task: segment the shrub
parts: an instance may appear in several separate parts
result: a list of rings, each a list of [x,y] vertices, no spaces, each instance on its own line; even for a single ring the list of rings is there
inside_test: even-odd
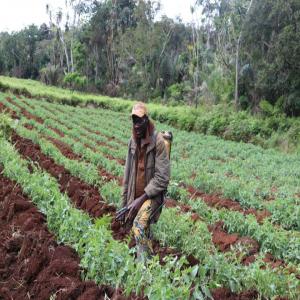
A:
[[[63,82],[66,87],[79,90],[83,90],[86,87],[87,83],[87,77],[85,76],[83,76],[76,72],[72,72],[74,73],[69,73],[64,77]]]

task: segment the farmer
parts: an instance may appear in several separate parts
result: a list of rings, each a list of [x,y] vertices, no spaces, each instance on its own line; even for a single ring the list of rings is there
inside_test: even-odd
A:
[[[144,103],[138,102],[133,107],[131,115],[133,124],[132,135],[129,141],[123,184],[123,207],[127,206],[129,209],[126,221],[131,225],[136,242],[137,257],[139,261],[145,262],[148,257],[153,253],[152,242],[150,232],[150,224],[157,221],[160,214],[163,201],[164,193],[167,189],[170,175],[170,164],[165,145],[164,140],[161,133],[156,133],[153,123],[149,120],[147,109]]]

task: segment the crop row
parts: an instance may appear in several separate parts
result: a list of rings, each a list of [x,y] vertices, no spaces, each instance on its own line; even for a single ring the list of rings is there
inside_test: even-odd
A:
[[[160,224],[160,231],[165,232],[167,227],[173,226],[172,221],[176,223],[181,232],[172,235],[167,234],[168,239],[176,239],[177,245],[185,240],[177,238],[184,233],[192,232],[199,238],[189,245],[192,252],[197,251],[197,256],[202,258],[201,264],[197,267],[185,269],[182,273],[178,269],[183,265],[184,259],[177,262],[171,260],[163,267],[154,259],[148,269],[151,275],[143,270],[136,270],[140,267],[132,261],[129,249],[123,244],[118,243],[111,239],[111,235],[107,228],[109,222],[108,218],[99,219],[93,224],[86,215],[71,207],[66,196],[60,194],[57,184],[52,178],[36,169],[31,175],[25,167],[25,162],[18,157],[9,144],[2,142],[1,147],[0,158],[5,167],[6,175],[19,182],[23,188],[39,206],[42,212],[46,214],[51,229],[58,235],[61,242],[72,244],[82,257],[81,263],[87,269],[86,278],[95,280],[102,283],[121,284],[125,281],[126,290],[140,292],[139,287],[144,286],[144,280],[151,283],[152,288],[156,287],[156,292],[161,291],[162,287],[159,283],[170,289],[167,294],[155,295],[153,290],[146,290],[151,299],[160,299],[159,297],[174,299],[178,298],[176,287],[180,288],[181,293],[188,292],[188,288],[192,281],[196,280],[204,293],[209,293],[205,286],[215,286],[224,282],[228,283],[232,290],[237,291],[247,287],[253,287],[266,296],[270,296],[279,293],[284,294],[288,291],[289,295],[293,298],[297,290],[297,280],[291,275],[278,275],[269,269],[261,270],[263,264],[260,259],[249,267],[244,267],[234,263],[237,259],[231,256],[232,264],[227,263],[229,258],[219,253],[211,254],[212,249],[205,223],[197,222],[197,226],[189,222],[187,215],[184,219],[177,217],[176,210],[169,210],[165,212],[167,221]],[[258,283],[258,276],[264,276],[265,281]],[[141,282],[131,281],[135,275]],[[276,288],[270,294],[270,288],[273,284]],[[172,273],[171,268],[176,268],[176,274]],[[199,248],[199,242],[207,246]],[[179,295],[184,298],[184,293]],[[286,280],[283,285],[282,279]],[[123,270],[120,275],[119,270]],[[199,296],[200,291],[196,291]],[[201,278],[201,282],[197,281]]]
[[[191,152],[193,148],[186,139],[184,142],[177,144],[173,147],[172,158],[172,176],[175,187],[177,182],[184,182],[207,192],[212,192],[219,191],[226,196],[238,200],[245,208],[268,209],[272,214],[271,218],[273,222],[281,223],[285,228],[299,228],[299,199],[297,196],[299,189],[298,162],[295,165],[294,156],[290,157],[290,161],[284,158],[265,154],[252,158],[252,162],[258,161],[257,166],[251,165],[246,159],[247,153],[241,154],[239,159],[233,157],[233,153],[230,152],[230,160],[236,163],[229,166],[224,161],[226,154],[222,159],[220,151],[218,158],[216,150],[209,154],[215,157],[213,158],[198,159],[202,156],[195,153],[192,155],[195,159],[194,163],[189,162],[177,153],[181,153],[180,146],[183,143]],[[31,111],[47,119],[49,117],[54,118],[53,125],[61,129],[61,124],[57,124],[57,120],[66,125],[66,134],[68,135],[68,129],[75,129],[82,139],[85,134],[84,143],[117,159],[123,158],[127,148],[124,145],[117,150],[113,150],[116,146],[114,141],[105,142],[105,138],[90,132],[84,129],[91,121],[84,123],[84,117],[74,112],[77,108],[72,108],[70,114],[58,112],[54,115],[40,108],[36,111]],[[112,138],[118,131],[112,128],[111,120],[114,119],[105,110],[106,114],[99,117],[97,122],[103,127],[98,129],[93,122],[90,126],[95,130],[100,129],[107,134],[110,132]],[[261,173],[262,174],[258,180],[258,176],[253,174],[245,181],[241,179],[241,176],[232,173],[232,170],[242,170],[246,174],[251,168],[255,170],[255,174]],[[226,178],[231,180],[231,183],[226,181],[223,177],[218,177],[210,178],[211,174],[222,168]],[[273,174],[269,169],[263,172],[261,165],[264,159],[268,158],[267,163],[272,166]],[[207,162],[202,171],[189,171],[200,163],[203,164]],[[291,167],[284,171],[286,174],[282,172],[288,162]],[[264,201],[263,198],[276,197],[271,201]],[[277,184],[281,188],[275,188],[274,183],[277,179]],[[62,107],[59,111],[68,110],[68,108]],[[279,171],[274,167],[274,163],[279,167]],[[99,143],[106,143],[108,146],[99,145]],[[273,182],[270,187],[268,180]],[[205,149],[204,144],[199,149]],[[119,172],[118,176],[121,176],[123,172]],[[105,130],[106,125],[110,130]],[[214,186],[217,181],[219,186]],[[220,185],[224,185],[223,191]],[[230,193],[226,189],[232,189]],[[261,160],[256,158],[262,156]],[[105,120],[108,114],[109,119]],[[249,190],[252,191],[249,197]],[[281,181],[285,179],[285,184]],[[186,174],[187,169],[190,173]],[[43,102],[42,106],[46,106]],[[51,106],[55,105],[46,104]]]
[[[72,207],[68,198],[65,194],[61,194],[57,183],[52,177],[36,168],[30,173],[27,167],[27,162],[20,158],[11,145],[5,141],[0,140],[0,160],[4,167],[4,175],[18,182],[22,187],[24,192],[30,196],[32,200],[47,217],[48,226],[50,230],[56,234],[58,241],[72,246],[78,253],[81,258],[81,264],[86,271],[84,275],[85,279],[91,279],[99,283],[106,283],[115,286],[123,286],[127,293],[135,290],[138,294],[142,291],[151,299],[178,299],[182,297],[188,298],[191,285],[197,273],[195,268],[182,268],[185,259],[166,259],[166,265],[161,266],[157,258],[153,259],[147,268],[140,264],[135,262],[127,245],[114,240],[108,227],[109,223],[109,217],[99,219],[94,222],[84,213]]]
[[[265,222],[262,226],[257,223],[255,219],[251,216],[244,217],[241,213],[225,211],[213,215],[218,216],[216,219],[226,220],[225,225],[231,231],[237,232],[243,235],[248,234],[260,242],[264,251],[269,250],[278,258],[283,258],[288,261],[297,261],[297,257],[299,257],[299,237],[288,233],[273,227],[269,222]],[[120,192],[120,190],[115,183],[109,183],[106,188],[101,190],[101,194],[106,194],[105,198],[110,200],[111,202],[118,203]],[[45,129],[41,124],[35,124],[39,127],[39,131],[43,133],[52,134],[57,138],[60,138],[53,131]],[[83,179],[89,182],[93,183],[97,182],[97,175],[94,175],[94,179],[87,178]],[[90,177],[89,172],[85,172],[81,171],[77,171],[77,174],[86,174],[82,176]],[[101,155],[96,155],[98,162],[102,160]],[[85,150],[88,153],[93,152],[88,149]],[[40,140],[37,135],[34,140]],[[199,211],[200,215],[203,215],[200,209]],[[96,174],[96,170],[94,168],[94,174]],[[108,160],[106,161],[109,163],[112,161]]]
[[[174,212],[172,218],[169,218],[173,220],[176,219],[175,216]],[[196,230],[196,234],[197,232],[201,237],[201,233],[203,236],[203,232],[199,231],[198,233]],[[166,222],[165,225],[166,226],[171,222]],[[173,237],[171,235],[167,235],[171,238]],[[199,243],[195,244],[195,246],[192,247],[194,247],[197,245],[200,245],[198,244]],[[233,276],[232,278],[236,278],[237,277]],[[188,222],[183,222],[184,224]],[[236,274],[231,274],[234,275],[235,275]],[[173,239],[175,238],[174,236]],[[202,249],[201,251],[203,251]],[[198,255],[199,257],[199,254]]]

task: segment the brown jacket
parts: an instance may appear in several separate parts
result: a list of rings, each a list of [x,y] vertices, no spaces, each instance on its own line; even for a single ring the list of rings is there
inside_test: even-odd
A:
[[[144,190],[147,195],[152,201],[152,212],[156,211],[163,201],[163,196],[168,186],[170,175],[170,163],[165,146],[164,139],[161,133],[154,133],[150,137],[150,142],[147,146],[146,150],[145,165],[145,180],[146,186]],[[135,200],[136,164],[137,156],[137,145],[132,135],[129,141],[123,181],[123,206],[129,205],[131,203]],[[153,221],[157,221],[161,210],[159,210],[155,215]]]

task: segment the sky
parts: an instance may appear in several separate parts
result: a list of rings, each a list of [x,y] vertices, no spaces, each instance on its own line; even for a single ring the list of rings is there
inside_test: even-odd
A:
[[[17,31],[32,23],[39,25],[44,22],[48,23],[48,17],[46,13],[46,4],[49,3],[53,7],[64,7],[65,0],[0,0],[0,31],[9,31],[7,32]],[[161,0],[162,10],[161,15],[165,14],[169,17],[174,18],[178,16],[182,19],[183,22],[191,22],[192,18],[190,11],[190,6],[194,4],[195,0]]]

